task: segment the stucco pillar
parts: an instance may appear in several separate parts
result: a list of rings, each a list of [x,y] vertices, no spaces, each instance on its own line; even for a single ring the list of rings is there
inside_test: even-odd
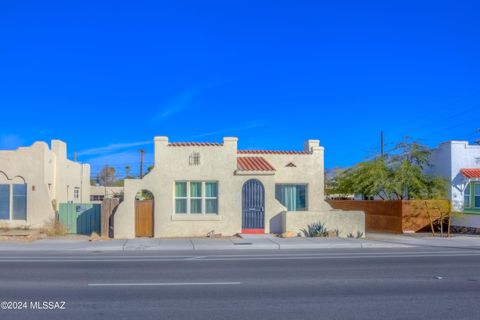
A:
[[[304,143],[304,150],[307,152],[313,152],[312,148],[318,148],[320,145],[320,140],[316,140],[310,139],[311,140],[306,140]]]

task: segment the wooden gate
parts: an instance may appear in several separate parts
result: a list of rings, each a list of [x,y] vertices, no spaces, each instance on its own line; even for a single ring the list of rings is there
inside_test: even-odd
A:
[[[135,205],[135,233],[136,237],[153,237],[153,228],[154,220],[153,216],[154,210],[154,200],[136,200]]]
[[[255,179],[251,179],[244,183],[242,191],[242,233],[264,233],[264,189],[263,185],[260,181]]]

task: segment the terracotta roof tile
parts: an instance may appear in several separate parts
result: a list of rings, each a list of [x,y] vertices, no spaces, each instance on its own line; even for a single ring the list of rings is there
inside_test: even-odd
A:
[[[194,146],[203,147],[208,146],[206,147],[213,146],[223,146],[223,143],[219,143],[203,142],[171,142],[173,143],[169,143],[168,146],[177,147],[187,147]]]
[[[237,153],[242,154],[279,154],[300,155],[304,155],[311,154],[310,152],[304,151],[291,151],[273,150],[238,150]]]
[[[463,175],[468,178],[480,178],[480,168],[463,168],[460,170]]]
[[[237,160],[237,167],[239,171],[275,171],[275,168],[266,160],[262,157],[238,157]]]

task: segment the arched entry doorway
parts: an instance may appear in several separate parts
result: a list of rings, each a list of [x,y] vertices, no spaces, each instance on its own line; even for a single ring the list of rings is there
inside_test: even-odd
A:
[[[153,237],[154,233],[154,196],[150,191],[146,190],[141,190],[136,194],[135,201],[135,237]]]
[[[242,233],[264,233],[264,221],[265,203],[264,196],[265,198],[264,186],[258,179],[252,179],[245,182],[242,189]]]

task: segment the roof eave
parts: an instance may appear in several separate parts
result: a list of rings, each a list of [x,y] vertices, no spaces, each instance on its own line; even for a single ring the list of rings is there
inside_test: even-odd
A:
[[[253,175],[258,176],[262,175],[263,176],[274,175],[275,173],[275,171],[258,171],[260,170],[255,171],[239,170],[235,170],[234,174],[236,175],[247,176],[251,176]]]

